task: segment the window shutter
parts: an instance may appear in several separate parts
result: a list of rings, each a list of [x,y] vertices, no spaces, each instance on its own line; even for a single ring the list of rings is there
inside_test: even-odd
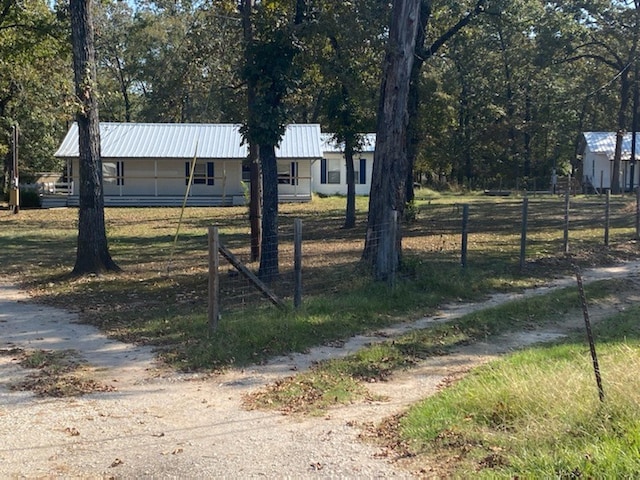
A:
[[[214,185],[214,162],[207,162],[207,185]]]
[[[190,169],[190,164],[189,162],[185,162],[185,185],[189,185]]]
[[[327,161],[325,158],[321,158],[321,174],[320,183],[322,184],[326,184],[327,182]]]
[[[366,159],[362,158],[360,158],[359,174],[360,178],[360,184],[366,184]]]

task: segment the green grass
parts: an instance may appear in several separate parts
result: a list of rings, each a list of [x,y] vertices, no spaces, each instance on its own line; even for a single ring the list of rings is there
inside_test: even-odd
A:
[[[449,459],[446,476],[456,478],[561,478],[636,478],[640,471],[640,391],[637,373],[640,363],[640,328],[637,323],[640,307],[635,306],[595,326],[594,332],[598,341],[598,353],[606,397],[603,405],[599,402],[589,350],[585,343],[583,334],[564,341],[530,348],[478,369],[454,386],[412,408],[400,421],[399,432],[412,454],[421,456],[418,463],[429,464]]]
[[[365,386],[368,381],[385,381],[397,371],[410,368],[425,358],[447,354],[454,348],[506,332],[531,329],[560,320],[567,315],[582,311],[576,288],[566,288],[549,293],[506,303],[495,307],[480,309],[457,319],[433,325],[427,328],[412,331],[399,337],[364,348],[349,356],[318,363],[309,372],[278,382],[276,388],[268,387],[261,393],[257,407],[279,409],[287,412],[294,411],[312,411],[330,407],[332,403],[323,398],[317,398],[318,404],[309,399],[305,404],[296,395],[301,376],[307,385],[314,386],[316,382],[327,383],[329,378],[335,384],[346,381],[359,383],[363,388],[350,390],[353,395],[348,401],[357,401],[370,395]],[[589,285],[586,289],[591,302],[598,301],[625,287],[625,281],[607,280]],[[341,398],[338,403],[344,403],[345,398]]]

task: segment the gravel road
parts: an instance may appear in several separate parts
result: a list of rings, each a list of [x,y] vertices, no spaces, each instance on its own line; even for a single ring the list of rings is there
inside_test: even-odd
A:
[[[410,472],[389,461],[378,448],[358,438],[365,426],[403,410],[408,405],[435,392],[445,379],[520,346],[561,336],[567,328],[561,327],[505,336],[491,343],[476,343],[446,356],[429,359],[419,367],[396,375],[391,381],[369,385],[373,393],[386,396],[386,400],[334,408],[326,416],[303,418],[273,412],[249,411],[242,407],[242,396],[274,381],[306,368],[317,360],[349,354],[366,344],[412,329],[459,316],[472,310],[501,303],[521,296],[548,292],[550,288],[571,284],[571,278],[518,295],[498,295],[483,303],[444,307],[438,315],[378,332],[378,336],[357,336],[338,346],[322,346],[308,353],[274,359],[269,364],[217,375],[183,375],[168,371],[156,363],[151,349],[110,340],[93,327],[78,323],[75,314],[32,302],[26,293],[0,278],[0,350],[21,349],[74,350],[90,364],[92,377],[114,389],[71,398],[39,398],[28,392],[10,390],[9,386],[29,374],[11,355],[0,355],[0,478],[296,478],[413,478]],[[639,264],[631,263],[618,267],[584,272],[585,283],[599,278],[638,276]]]

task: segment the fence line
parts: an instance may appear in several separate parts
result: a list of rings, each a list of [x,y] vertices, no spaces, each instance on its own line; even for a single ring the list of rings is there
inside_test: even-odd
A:
[[[638,193],[635,208],[632,212],[622,203],[595,197],[567,202],[568,195],[536,201],[526,197],[520,200],[500,202],[491,207],[471,204],[444,206],[423,206],[419,212],[417,223],[401,223],[403,259],[417,258],[421,260],[458,263],[463,271],[489,259],[488,248],[500,255],[522,271],[533,261],[546,256],[567,255],[570,236],[574,253],[585,247],[598,246],[607,248],[616,238],[622,241],[637,237],[637,230],[629,234],[626,229],[632,230],[638,223],[640,198]],[[278,276],[267,285],[284,303],[300,307],[309,299],[319,294],[329,294],[342,288],[355,288],[369,278],[362,270],[361,258],[364,247],[365,224],[351,231],[313,225],[313,218],[289,220],[284,217],[279,219],[278,246]],[[227,312],[242,311],[250,305],[254,308],[272,308],[264,301],[265,295],[254,287],[227,256],[221,255],[218,266],[219,314],[211,313],[209,318],[212,324]],[[221,222],[219,228],[219,242],[251,272],[258,273],[259,262],[252,262],[249,234],[239,235]],[[401,280],[404,273],[401,268],[389,281],[389,287]],[[599,229],[606,229],[605,241],[595,233]],[[482,257],[473,254],[482,250]],[[593,232],[584,237],[586,230]]]

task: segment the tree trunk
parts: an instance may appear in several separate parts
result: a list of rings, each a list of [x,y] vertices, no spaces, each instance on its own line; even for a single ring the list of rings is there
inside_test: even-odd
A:
[[[261,204],[262,184],[260,164],[258,153],[258,146],[250,142],[249,148],[250,176],[250,201],[249,208],[251,236],[251,260],[256,261],[260,258],[261,250],[261,221],[262,213]]]
[[[610,184],[610,189],[612,194],[620,194],[620,168],[622,152],[622,146],[624,135],[624,131],[619,129],[616,133],[616,142],[615,146],[613,163]]]
[[[390,221],[397,211],[397,218],[402,218],[406,196],[407,164],[407,150],[408,98],[420,12],[420,0],[394,0],[389,35],[389,41],[385,57],[378,115],[376,145],[373,168],[367,230],[363,259],[372,265],[374,277],[378,280],[388,280],[398,267],[401,254],[401,238],[399,224]]]
[[[418,123],[418,116],[420,105],[420,82],[422,65],[431,52],[423,52],[425,39],[426,27],[431,14],[431,2],[420,0],[420,22],[417,29],[415,44],[415,49],[422,54],[415,55],[410,77],[410,87],[408,99],[407,153],[407,158],[406,203],[410,203],[414,200],[413,177],[413,172],[418,150],[422,137]]]
[[[278,245],[278,186],[277,163],[275,152],[275,146],[271,145],[260,145],[259,150],[260,161],[262,167],[263,191],[262,240],[262,250],[258,275],[261,280],[268,282],[274,279],[279,272]]]
[[[258,155],[258,146],[249,134],[249,155],[248,160],[250,167],[250,192],[249,205],[251,248],[251,260],[256,261],[260,258],[261,250],[261,184],[260,165]],[[251,16],[254,2],[254,0],[241,0],[240,8],[242,15],[243,33],[243,37],[245,44],[245,63],[252,62],[250,48],[254,40],[253,31],[253,25]],[[254,77],[247,79],[247,103],[249,115],[255,115],[256,89],[256,79]]]
[[[613,162],[613,168],[611,180],[611,193],[618,194],[621,192],[620,179],[620,175],[622,156],[622,146],[624,134],[627,128],[627,112],[629,105],[631,86],[631,82],[629,79],[628,69],[624,69],[621,73],[620,79],[621,83],[621,88],[620,105],[618,115],[618,129],[616,139],[616,144]]]
[[[532,127],[532,99],[528,87],[525,96],[525,110],[523,140],[524,153],[523,164],[523,175],[530,178],[532,169],[531,161],[532,155],[532,137],[531,133]]]
[[[355,179],[354,156],[354,138],[352,137],[345,140],[345,150],[346,172],[347,193],[345,221],[343,228],[347,229],[355,227],[356,221],[355,194]]]
[[[79,218],[76,262],[72,273],[78,275],[120,270],[111,257],[108,248],[105,225],[102,180],[102,164],[100,156],[100,141],[98,108],[96,94],[96,70],[93,27],[91,11],[92,0],[71,0],[70,5],[75,86],[77,99],[80,103],[76,117],[78,125],[79,147]]]

